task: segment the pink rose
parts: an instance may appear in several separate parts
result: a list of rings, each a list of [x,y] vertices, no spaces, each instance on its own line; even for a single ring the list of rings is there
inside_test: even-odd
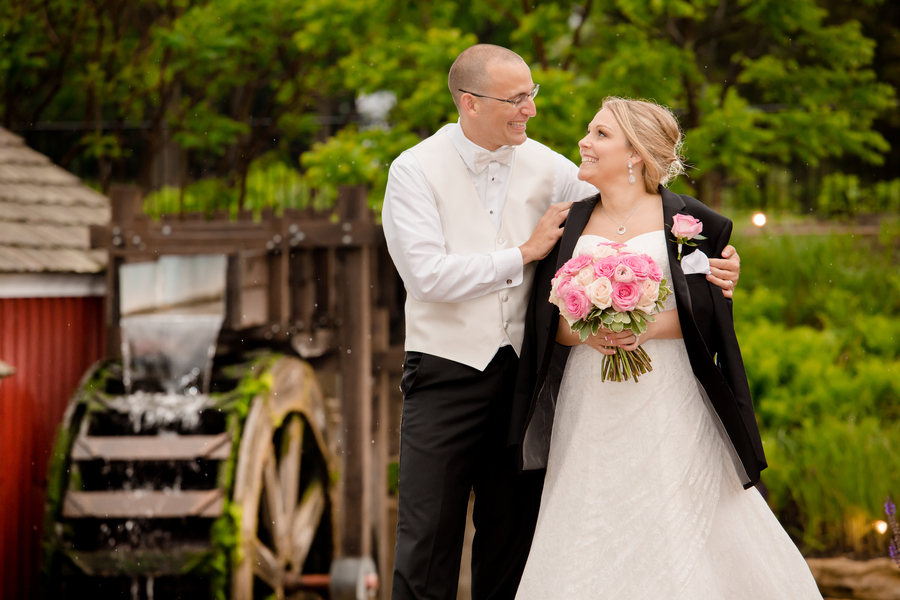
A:
[[[634,274],[635,278],[639,281],[643,281],[649,278],[650,267],[649,263],[646,259],[639,255],[629,255],[621,259],[621,264],[628,266]]]
[[[567,296],[568,296],[571,289],[575,284],[574,279],[570,276],[566,276],[564,275],[557,278],[557,282],[556,291],[558,297],[564,301]]]
[[[649,266],[648,275],[649,279],[650,279],[657,283],[660,283],[662,279],[662,272],[657,264],[649,255],[643,254],[642,257],[648,261]]]
[[[641,287],[639,283],[635,281],[628,282],[613,282],[612,306],[616,311],[623,312],[631,311],[635,308],[641,296]]]
[[[580,255],[572,258],[565,263],[557,274],[563,273],[567,275],[573,276],[592,263],[592,256],[588,254],[586,255]]]
[[[590,310],[591,303],[583,288],[579,287],[573,287],[565,299],[565,310],[573,320],[569,323],[585,318]],[[569,320],[567,316],[567,321]]]
[[[619,263],[619,259],[615,256],[610,256],[601,259],[594,264],[594,271],[597,277],[605,277],[611,279],[614,277],[615,270]]]
[[[602,310],[611,306],[611,299],[613,288],[612,284],[608,278],[604,277],[600,277],[586,287],[586,292],[592,304]]]
[[[703,228],[702,222],[695,218],[688,215],[676,214],[673,217],[672,234],[677,238],[682,238],[686,240],[691,240],[702,232]]]
[[[623,283],[627,283],[631,282],[635,280],[635,275],[631,268],[621,262],[615,269],[613,277],[615,281]]]

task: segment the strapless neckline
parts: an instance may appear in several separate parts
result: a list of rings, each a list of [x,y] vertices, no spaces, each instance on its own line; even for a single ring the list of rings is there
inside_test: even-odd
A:
[[[647,232],[634,236],[623,242],[616,242],[606,237],[594,234],[584,234],[580,236],[580,238],[593,237],[610,242],[621,243],[626,245],[630,242],[639,238],[653,234],[664,233],[665,229],[660,229]]]

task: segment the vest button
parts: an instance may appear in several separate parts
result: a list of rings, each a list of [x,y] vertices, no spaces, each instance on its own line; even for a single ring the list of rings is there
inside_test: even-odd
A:
[[[503,325],[504,329],[508,329],[509,324],[508,322],[504,322]]]
[[[497,243],[501,245],[503,245],[505,244],[505,240],[502,238],[498,238]]]
[[[502,299],[503,302],[507,302],[509,299],[508,295],[504,295]]]
[[[511,285],[512,284],[512,280],[511,279],[507,279],[506,281],[507,285]]]

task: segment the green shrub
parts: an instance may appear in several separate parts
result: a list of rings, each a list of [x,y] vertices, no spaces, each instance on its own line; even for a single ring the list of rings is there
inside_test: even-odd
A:
[[[886,553],[887,539],[874,532],[871,522],[882,517],[884,496],[900,487],[900,277],[887,252],[882,252],[878,241],[849,236],[786,236],[778,238],[735,239],[742,258],[741,284],[734,304],[736,328],[770,467],[763,475],[771,507],[807,553],[853,552],[861,556]],[[893,238],[879,242],[894,244]]]

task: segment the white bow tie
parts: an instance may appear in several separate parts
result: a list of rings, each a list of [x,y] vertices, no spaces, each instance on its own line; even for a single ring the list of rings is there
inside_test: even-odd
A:
[[[480,173],[492,162],[497,162],[506,165],[510,165],[514,150],[513,146],[504,146],[497,150],[492,152],[480,149],[476,150],[474,162],[474,169],[476,173]]]

